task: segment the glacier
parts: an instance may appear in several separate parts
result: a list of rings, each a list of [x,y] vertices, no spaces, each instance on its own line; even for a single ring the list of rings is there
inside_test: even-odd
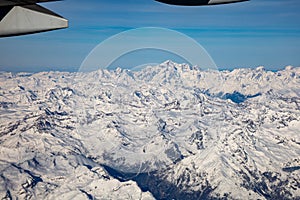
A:
[[[0,198],[5,199],[201,199],[300,199],[300,68],[288,66],[281,71],[273,72],[260,67],[253,69],[235,69],[231,71],[202,70],[198,67],[167,61],[159,65],[146,67],[140,71],[132,71],[123,69],[109,70],[102,69],[92,72],[60,72],[16,73],[0,72]]]

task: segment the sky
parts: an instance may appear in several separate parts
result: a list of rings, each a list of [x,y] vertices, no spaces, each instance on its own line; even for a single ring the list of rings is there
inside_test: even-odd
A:
[[[266,69],[273,70],[282,69],[288,65],[300,67],[300,0],[252,0],[248,2],[213,6],[187,7],[166,5],[152,0],[66,0],[56,2],[42,3],[43,6],[63,16],[69,20],[69,28],[60,30],[24,36],[0,38],[0,71],[9,71],[16,72],[25,71],[29,72],[48,71],[77,71],[86,57],[98,44],[119,33],[137,28],[148,27],[157,27],[169,29],[182,33],[198,42],[208,53],[220,69],[232,69],[242,67],[252,68],[264,65]],[[129,55],[127,60],[123,56],[117,63],[128,67],[135,60],[141,59],[140,64],[144,62],[142,58],[147,58],[147,62],[155,63],[176,58],[168,53],[163,53],[151,51]]]

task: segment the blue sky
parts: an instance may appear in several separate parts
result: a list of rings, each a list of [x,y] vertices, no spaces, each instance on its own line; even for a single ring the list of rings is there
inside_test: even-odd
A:
[[[69,19],[70,27],[67,29],[32,35],[0,39],[0,71],[47,71],[51,70],[70,71],[77,71],[84,59],[95,46],[106,39],[118,33],[135,28],[146,27],[161,27],[179,31],[194,39],[205,48],[214,60],[219,68],[255,67],[263,65],[268,69],[280,69],[287,65],[300,66],[300,0],[252,0],[248,2],[205,7],[183,7],[166,5],[150,0],[66,0],[59,2],[44,3],[44,6]],[[130,61],[127,60],[125,65],[130,65]],[[142,55],[151,58],[154,55]],[[134,60],[134,55],[129,58]],[[159,59],[165,59],[162,55]],[[153,63],[159,62],[153,59]],[[169,54],[165,54],[166,59]]]

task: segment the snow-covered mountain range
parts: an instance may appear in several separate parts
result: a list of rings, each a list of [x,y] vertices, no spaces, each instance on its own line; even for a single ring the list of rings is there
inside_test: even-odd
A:
[[[113,71],[101,70],[87,73],[47,72],[33,74],[21,73],[0,73],[0,198],[7,199],[241,199],[300,199],[300,68],[287,67],[281,71],[275,72],[267,71],[260,67],[253,69],[236,69],[232,71],[203,71],[199,68],[168,61],[157,66],[148,67],[136,72],[119,69]]]

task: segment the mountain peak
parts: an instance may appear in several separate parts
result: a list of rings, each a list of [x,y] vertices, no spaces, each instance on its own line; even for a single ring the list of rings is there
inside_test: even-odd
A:
[[[288,65],[290,66],[286,66],[285,69],[287,71],[289,71],[293,69],[295,67]]]
[[[265,67],[263,66],[259,66],[254,70],[259,71],[265,71]]]
[[[112,70],[100,70],[88,73],[40,73],[27,76],[13,76],[3,73],[0,77],[0,138],[1,144],[0,179],[5,187],[0,190],[0,198],[29,198],[33,196],[38,199],[76,198],[103,199],[147,199],[220,199],[296,199],[300,196],[299,167],[299,130],[300,124],[299,95],[300,71],[295,67],[290,73],[288,68],[277,73],[266,71],[260,72],[264,69],[237,69],[233,71],[202,71],[188,65],[167,61],[159,65],[146,68],[140,71]],[[148,192],[142,192],[146,187]]]

